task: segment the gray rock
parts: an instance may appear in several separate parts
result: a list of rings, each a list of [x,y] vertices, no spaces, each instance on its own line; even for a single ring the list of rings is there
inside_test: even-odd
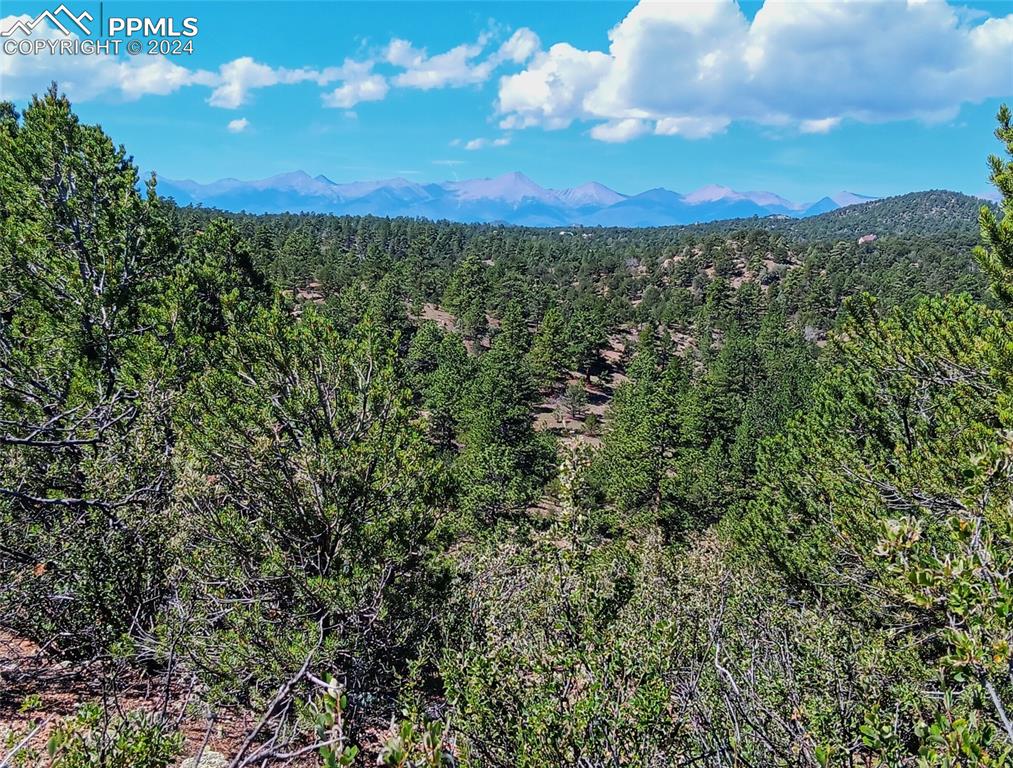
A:
[[[196,756],[185,759],[181,764],[179,768],[226,768],[228,764],[226,757],[220,753],[210,750],[205,750],[198,763]]]

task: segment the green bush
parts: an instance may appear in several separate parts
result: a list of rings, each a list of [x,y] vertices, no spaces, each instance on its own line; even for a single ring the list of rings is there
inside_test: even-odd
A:
[[[159,719],[148,713],[137,711],[121,716],[112,716],[98,704],[89,704],[80,708],[74,716],[58,723],[46,746],[51,768],[165,768],[173,764],[181,751],[183,735],[170,729]]]

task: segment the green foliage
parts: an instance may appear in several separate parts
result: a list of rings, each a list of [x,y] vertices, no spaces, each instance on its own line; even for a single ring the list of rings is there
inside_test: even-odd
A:
[[[161,201],[138,195],[136,169],[97,127],[81,125],[63,97],[54,90],[33,100],[18,123],[10,118],[0,136],[0,196],[3,200],[3,227],[0,243],[0,437],[0,567],[9,586],[0,597],[0,609],[8,625],[44,642],[55,640],[64,652],[86,655],[107,647],[127,634],[152,626],[165,572],[164,529],[151,519],[167,508],[162,487],[168,470],[164,447],[170,440],[159,390],[168,371],[159,358],[164,342],[152,329],[165,320],[164,295],[178,251]]]
[[[1013,331],[1007,313],[978,303],[987,279],[1010,302],[1012,164],[990,160],[1005,214],[981,210],[981,274],[969,266],[969,198],[934,192],[865,204],[803,222],[771,220],[701,227],[567,232],[366,217],[228,215],[166,204],[98,127],[82,125],[55,88],[24,110],[0,107],[0,627],[37,641],[58,658],[101,661],[104,685],[160,674],[192,684],[193,704],[256,715],[237,760],[257,765],[313,753],[332,768],[367,761],[404,768],[567,765],[974,766],[1009,766],[1013,732],[1013,522]],[[57,725],[50,743],[53,766],[168,766],[182,741],[157,717],[89,706]],[[586,414],[586,438],[536,428],[560,396],[573,418],[585,416],[590,384],[595,404],[612,395],[604,416]],[[1009,112],[1003,107],[996,136],[1013,153]],[[35,715],[44,698],[28,694],[21,709]],[[377,723],[401,722],[379,746]],[[15,760],[39,762],[27,746]]]
[[[935,239],[950,237],[972,242],[976,234],[975,221],[981,206],[980,198],[945,190],[930,190],[899,195],[849,206],[808,218],[771,217],[751,221],[742,219],[687,226],[690,231],[712,233],[744,228],[761,229],[785,234],[802,241],[822,241],[854,240],[866,234],[911,236],[930,235]]]
[[[428,623],[424,597],[439,577],[426,563],[445,490],[439,468],[408,408],[411,399],[395,378],[392,350],[367,321],[352,339],[342,339],[322,318],[307,310],[296,322],[277,308],[252,317],[243,330],[223,337],[225,365],[194,382],[182,412],[180,428],[188,450],[181,456],[181,482],[176,492],[183,522],[178,543],[185,586],[184,628],[188,633],[190,654],[206,679],[231,699],[261,701],[293,674],[306,658],[352,675],[356,690],[392,675],[394,661]]]
[[[583,298],[575,304],[567,326],[568,352],[571,365],[576,370],[584,374],[589,381],[593,371],[600,365],[600,354],[607,340],[607,330],[610,324],[607,319],[604,303],[594,297],[589,296]]]
[[[588,401],[586,389],[582,383],[577,382],[573,382],[569,384],[564,392],[564,402],[571,418],[576,419],[583,417]]]
[[[406,720],[401,723],[396,735],[389,738],[382,748],[378,760],[378,764],[395,768],[452,768],[457,762],[445,743],[444,725],[436,719],[419,728]]]
[[[462,440],[464,448],[457,464],[463,509],[478,520],[487,523],[501,516],[518,513],[535,500],[552,471],[555,450],[546,435],[534,433],[531,414],[536,394],[534,379],[523,355],[523,350],[516,347],[508,335],[500,334],[493,342],[491,349],[479,359],[474,381],[464,402]]]
[[[522,354],[526,353],[530,346],[530,334],[527,327],[527,323],[520,305],[515,301],[511,301],[507,306],[500,325],[497,336],[501,343]]]
[[[663,417],[656,408],[659,391],[656,359],[650,346],[640,349],[631,370],[631,381],[621,386],[616,392],[603,438],[604,446],[597,460],[598,481],[606,502],[624,513],[647,508],[656,510],[663,468],[664,437],[659,420]]]
[[[319,749],[319,754],[322,760],[322,768],[346,768],[353,765],[359,752],[358,747],[346,744],[344,725],[345,716],[348,706],[347,696],[341,691],[335,678],[330,676],[316,706],[316,738],[322,745]]]
[[[650,605],[649,570],[642,570],[641,552],[631,553],[624,544],[585,540],[584,524],[575,509],[567,508],[562,522],[543,538],[492,545],[475,564],[475,588],[481,585],[481,611],[467,633],[457,632],[442,670],[450,699],[455,705],[457,733],[471,755],[468,765],[568,765],[588,763],[649,764],[661,758],[677,733],[664,717],[670,692],[666,676],[676,663],[671,628],[662,605]],[[563,471],[564,488],[573,477],[574,466]],[[466,600],[480,597],[473,591]]]
[[[111,717],[98,703],[82,706],[75,715],[58,723],[47,743],[48,767],[53,768],[166,768],[175,763],[182,746],[183,734],[173,732],[152,716],[143,712],[132,712],[120,717]]]
[[[975,255],[985,272],[991,280],[994,291],[1007,305],[1013,304],[1013,237],[1013,128],[1009,106],[1002,104],[997,117],[1000,126],[996,129],[996,136],[1004,146],[1006,158],[994,155],[989,157],[990,177],[1002,198],[1002,214],[999,218],[989,206],[981,206],[979,220],[983,245],[976,248]]]
[[[649,332],[643,335],[628,370],[629,380],[617,389],[603,437],[604,445],[592,469],[593,483],[601,494],[603,503],[626,516],[663,519],[673,532],[702,527],[749,498],[756,473],[756,447],[763,438],[778,433],[806,396],[813,376],[813,354],[802,339],[775,314],[767,315],[757,328],[741,330],[730,306],[714,315],[722,339],[709,354],[709,365],[694,372],[682,356],[670,355]]]
[[[476,339],[484,335],[487,327],[486,308],[486,285],[483,265],[477,252],[473,251],[464,258],[448,283],[442,303],[458,317],[459,328],[466,338]]]
[[[451,333],[442,339],[435,355],[436,367],[431,376],[424,391],[424,404],[428,410],[430,431],[437,443],[447,449],[462,429],[467,394],[474,366],[460,337]]]
[[[831,600],[856,620],[870,626],[887,624],[918,646],[925,663],[944,677],[946,689],[954,692],[953,709],[933,716],[975,732],[959,738],[962,750],[975,739],[989,745],[996,741],[994,729],[1007,721],[1012,692],[1007,676],[1011,632],[1008,552],[1013,548],[1009,514],[1011,494],[1008,416],[1000,407],[1003,380],[990,339],[1004,321],[963,296],[943,300],[926,300],[880,318],[870,300],[853,303],[850,321],[828,359],[829,368],[810,409],[763,452],[761,463],[764,486],[744,525],[748,535],[795,582]],[[915,719],[892,724],[902,741],[932,736]],[[944,750],[951,761],[969,757]]]
[[[557,307],[552,307],[545,314],[535,336],[529,356],[529,362],[540,388],[550,388],[564,372],[567,359],[565,332],[566,328],[562,315]]]

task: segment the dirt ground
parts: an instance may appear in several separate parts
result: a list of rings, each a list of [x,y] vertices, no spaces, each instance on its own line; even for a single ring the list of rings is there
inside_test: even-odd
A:
[[[100,664],[56,661],[36,644],[0,630],[0,766],[7,768],[5,744],[17,744],[31,734],[22,751],[35,750],[43,756],[39,768],[47,766],[45,747],[53,730],[61,719],[71,716],[84,704],[97,702],[118,713],[141,711],[156,713],[165,712],[168,719],[182,731],[186,740],[177,766],[198,754],[205,743],[201,768],[214,768],[222,763],[212,753],[231,758],[238,751],[254,721],[250,713],[230,712],[218,713],[213,723],[190,705],[194,698],[184,685],[170,685],[167,692],[164,678],[146,677],[137,672],[126,673]],[[319,763],[310,757],[303,761],[288,763],[294,768],[314,766]],[[115,693],[111,684],[114,674],[118,682]]]

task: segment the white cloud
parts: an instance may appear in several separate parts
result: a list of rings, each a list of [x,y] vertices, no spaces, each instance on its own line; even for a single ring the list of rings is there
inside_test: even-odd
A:
[[[132,100],[148,95],[165,95],[193,86],[209,89],[208,104],[229,110],[243,107],[257,89],[303,83],[334,87],[321,93],[322,105],[347,110],[360,103],[384,100],[394,87],[424,90],[482,84],[504,69],[515,70],[499,79],[496,106],[499,126],[507,130],[531,127],[560,130],[577,121],[591,124],[590,134],[601,141],[620,142],[651,134],[700,139],[726,130],[733,122],[747,121],[817,134],[832,131],[844,121],[876,122],[914,118],[927,121],[952,119],[962,104],[1013,95],[1013,14],[994,18],[939,0],[767,0],[750,21],[734,0],[642,0],[609,33],[608,51],[584,50],[562,41],[543,51],[538,36],[528,28],[517,29],[505,41],[494,24],[472,41],[432,55],[409,40],[394,39],[373,58],[324,67],[278,68],[244,55],[213,70],[190,69],[167,57],[62,56],[49,54],[0,56],[0,80],[5,98],[23,98],[40,91],[53,79],[76,101],[104,97]],[[459,142],[468,149],[503,145],[509,138]],[[63,39],[55,29],[39,26],[33,38]],[[27,15],[0,18],[0,28],[6,29]]]
[[[325,106],[347,109],[363,102],[383,100],[389,91],[389,87],[384,77],[375,74],[366,76],[358,80],[351,80],[329,92],[323,94],[322,101]]]
[[[430,57],[425,49],[416,48],[407,41],[396,39],[388,46],[386,58],[388,62],[407,70],[393,77],[395,84],[401,87],[407,87],[425,90],[450,86],[460,86],[483,82],[489,75],[484,63],[472,61],[484,51],[481,43],[459,45],[445,52]]]
[[[702,118],[694,117],[666,117],[656,121],[654,131],[658,135],[677,135],[689,139],[701,139],[724,131],[731,121],[723,117]]]
[[[209,89],[208,104],[229,110],[243,107],[257,89],[308,82],[321,87],[322,105],[347,110],[360,103],[384,100],[393,88],[431,89],[482,84],[504,69],[516,68],[499,79],[495,106],[500,128],[507,130],[531,127],[562,129],[577,121],[589,124],[592,137],[615,143],[650,134],[699,139],[724,131],[734,122],[747,121],[817,134],[834,130],[842,121],[875,122],[905,119],[950,120],[964,103],[1013,94],[1013,14],[991,19],[941,0],[841,0],[834,2],[767,0],[750,21],[734,0],[696,0],[689,2],[642,0],[609,33],[608,50],[584,50],[562,41],[543,51],[538,36],[528,28],[517,29],[504,41],[494,25],[474,40],[434,54],[408,40],[394,39],[373,58],[324,67],[278,68],[246,56],[224,63],[214,71],[190,69],[167,57],[8,55],[0,56],[0,76],[6,98],[22,98],[43,89],[53,78],[75,100],[109,97],[131,100],[147,95],[165,95],[193,85]],[[509,137],[459,142],[470,149],[503,145]],[[58,35],[55,30],[39,27],[32,37]],[[0,19],[1,29],[28,16]]]
[[[275,85],[280,81],[276,71],[270,66],[256,62],[252,57],[242,57],[222,65],[219,69],[217,84],[207,102],[213,106],[230,109],[238,108],[246,102],[249,92],[254,89]]]
[[[324,69],[318,82],[322,84],[338,79],[342,84],[330,92],[326,92],[321,96],[324,106],[336,108],[349,109],[359,103],[382,100],[390,90],[387,81],[382,75],[373,73],[374,62],[370,60],[358,61],[347,58],[341,66]]]
[[[600,141],[616,143],[625,142],[649,132],[651,127],[646,121],[633,118],[611,121],[594,126],[591,130],[591,136]]]
[[[405,67],[406,71],[394,77],[395,85],[425,90],[450,86],[461,86],[483,82],[489,77],[490,71],[486,62],[472,62],[475,58],[481,54],[483,49],[480,44],[462,44],[440,54],[429,57],[424,49],[416,49],[404,40],[394,40],[388,49],[387,60],[392,64]]]
[[[498,67],[506,63],[523,64],[538,50],[540,43],[538,36],[530,29],[521,28],[485,58],[481,58],[491,38],[490,33],[482,33],[476,42],[456,46],[443,53],[430,56],[425,48],[418,48],[407,40],[395,39],[390,42],[384,51],[384,59],[387,63],[405,70],[392,79],[396,86],[426,90],[447,87],[459,87],[486,82]]]
[[[841,117],[828,117],[830,118],[802,120],[799,126],[800,131],[803,133],[824,134],[829,132],[841,124]]]
[[[521,28],[514,32],[512,36],[500,46],[496,55],[497,63],[512,62],[516,64],[522,64],[532,57],[538,50],[540,46],[540,40],[536,33],[527,28]]]
[[[214,89],[207,102],[213,106],[230,109],[238,108],[247,102],[251,90],[283,84],[295,84],[310,81],[322,86],[341,78],[346,68],[333,67],[322,70],[307,68],[290,69],[282,67],[277,68],[258,62],[249,56],[236,59],[222,65],[218,71]]]
[[[249,103],[254,90],[310,82],[322,87],[337,82],[338,86],[320,95],[325,107],[348,109],[360,103],[383,100],[394,86],[426,90],[435,88],[468,86],[485,82],[502,66],[524,64],[540,47],[538,36],[527,28],[518,29],[495,49],[489,49],[499,29],[492,27],[473,41],[432,56],[407,40],[394,39],[384,49],[382,61],[346,59],[341,66],[288,68],[272,66],[246,55],[221,64],[216,71],[189,69],[164,57],[135,56],[127,57],[84,55],[5,55],[0,58],[0,76],[6,98],[22,98],[41,91],[54,78],[71,98],[82,102],[105,95],[133,100],[145,95],[165,95],[194,84],[211,90],[206,102],[216,108],[237,109]],[[31,35],[36,38],[64,39],[57,30],[42,25]],[[0,29],[7,29],[19,20],[31,21],[28,15],[0,18]],[[378,63],[398,71],[387,74],[374,71]]]
[[[566,127],[575,119],[584,119],[594,116],[585,108],[584,101],[610,67],[610,57],[605,53],[582,51],[566,43],[558,43],[547,51],[536,54],[528,68],[521,73],[501,78],[497,103],[497,110],[507,116],[500,122],[503,128],[520,128],[539,125],[552,129]]]
[[[227,130],[232,133],[240,133],[245,131],[249,125],[248,119],[244,118],[239,118],[230,121],[227,125]]]
[[[403,39],[395,38],[390,41],[385,51],[384,58],[387,62],[395,66],[403,68],[408,68],[422,61],[425,57],[425,51],[417,49],[408,41]]]
[[[609,51],[587,51],[562,42],[535,56],[524,71],[501,78],[497,106],[503,127],[564,127],[576,120],[597,122],[591,135],[605,141],[623,141],[647,133],[651,123],[655,134],[700,138],[725,130],[731,122],[746,120],[768,125],[793,125],[807,133],[829,132],[846,118],[866,123],[902,119],[938,120],[951,118],[963,103],[1013,94],[1013,15],[984,20],[942,0],[842,0],[832,3],[767,0],[751,22],[733,0],[701,0],[683,3],[643,0],[609,34]]]
[[[509,136],[504,136],[495,139],[477,138],[463,143],[464,150],[472,151],[490,147],[501,147],[509,145],[511,140]],[[451,142],[451,146],[456,146],[461,145],[460,140],[455,140]]]

